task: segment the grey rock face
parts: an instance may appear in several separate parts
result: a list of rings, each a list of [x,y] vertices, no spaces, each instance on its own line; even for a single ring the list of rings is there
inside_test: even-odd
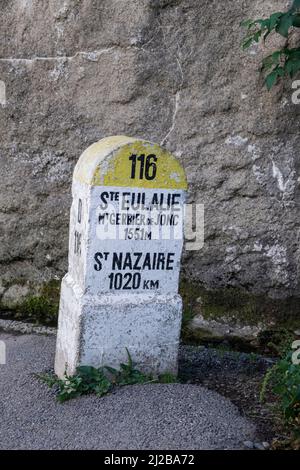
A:
[[[72,170],[82,151],[92,143],[108,135],[126,134],[162,143],[182,159],[189,180],[190,201],[205,204],[205,245],[201,251],[184,253],[184,272],[210,287],[237,286],[279,297],[300,293],[297,269],[299,254],[298,230],[299,224],[299,106],[291,103],[292,88],[279,86],[269,93],[264,87],[258,69],[265,51],[258,46],[245,53],[240,50],[242,34],[239,24],[242,19],[260,16],[286,8],[286,2],[279,0],[272,1],[228,0],[225,7],[216,0],[127,0],[75,0],[43,2],[43,8],[37,0],[3,0],[0,33],[0,79],[6,84],[6,103],[0,104],[0,168],[0,214],[1,232],[0,255],[2,285],[9,286],[26,281],[36,284],[62,276],[67,267],[68,231]]]

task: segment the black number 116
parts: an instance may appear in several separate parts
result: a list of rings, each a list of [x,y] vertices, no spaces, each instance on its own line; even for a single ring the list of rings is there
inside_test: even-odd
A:
[[[131,155],[128,159],[132,162],[131,171],[131,179],[135,179],[137,171],[137,166],[139,166],[139,174],[137,177],[140,179],[152,180],[155,178],[157,170],[157,166],[155,162],[157,162],[157,157],[153,154],[147,155],[147,157],[143,154],[139,156],[135,155]]]

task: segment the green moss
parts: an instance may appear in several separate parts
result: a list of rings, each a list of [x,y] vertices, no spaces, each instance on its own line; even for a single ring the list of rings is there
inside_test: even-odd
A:
[[[180,282],[180,290],[183,300],[183,314],[182,339],[185,343],[194,344],[216,345],[226,341],[232,349],[244,351],[258,351],[276,355],[295,338],[293,331],[300,328],[300,305],[299,298],[293,297],[285,299],[272,299],[266,296],[253,294],[241,289],[231,287],[215,290],[207,289],[201,284],[184,279]],[[244,338],[228,336],[222,338],[214,335],[209,331],[199,328],[195,329],[190,327],[193,317],[200,313],[207,320],[216,320],[224,323],[255,326],[259,324],[264,325],[264,330],[259,335],[255,345]]]
[[[41,295],[58,303],[59,302],[60,290],[61,281],[53,279],[48,282],[43,284],[41,288]]]
[[[184,308],[183,310],[182,323],[182,332],[188,332],[190,324],[194,316],[192,309],[188,308]]]
[[[248,325],[256,325],[259,323],[274,324],[278,327],[289,328],[300,328],[300,298],[292,297],[285,299],[272,299],[263,295],[256,295],[248,292],[242,289],[230,287],[222,289],[212,290],[204,288],[201,284],[185,280],[181,280],[180,291],[183,299],[184,309],[192,310],[193,314],[201,313],[205,319],[234,319]]]
[[[14,306],[9,308],[4,305],[0,306],[1,316],[5,318],[21,320],[33,322],[38,324],[42,324],[51,326],[55,326],[57,323],[59,303],[60,285],[60,281],[55,280],[51,280],[48,282],[43,284],[37,288],[32,287],[32,291],[36,291],[37,295],[29,295],[21,302]],[[8,287],[17,283],[11,281]],[[18,282],[19,286],[20,282]]]
[[[284,356],[290,349],[293,341],[297,339],[293,331],[287,328],[273,328],[275,329],[266,330],[259,333],[257,340],[259,350],[263,351],[266,354],[271,354],[280,357]]]
[[[198,297],[199,297],[201,290],[199,283],[196,283],[189,280],[185,279],[182,278],[180,281],[179,290],[183,300],[183,304],[185,309],[189,308],[193,308]]]
[[[29,320],[39,324],[56,325],[57,321],[58,313],[58,303],[55,302],[46,297],[42,296],[31,296],[24,301],[20,307],[19,314],[18,316]]]
[[[189,282],[183,279],[180,283],[180,293],[182,297],[183,301],[182,331],[181,332],[182,340],[186,343],[192,343],[197,342],[194,337],[194,331],[189,327],[192,321],[197,312],[196,313],[195,307],[196,301],[199,295],[199,287],[196,283]]]
[[[199,328],[193,329],[189,328],[182,332],[182,340],[187,344],[206,344],[211,342],[216,343],[220,342],[221,340],[213,336],[213,335],[210,331],[205,329],[206,328]]]

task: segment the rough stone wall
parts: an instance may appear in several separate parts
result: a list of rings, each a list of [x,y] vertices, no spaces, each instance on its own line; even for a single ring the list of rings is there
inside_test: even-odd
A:
[[[82,151],[93,142],[111,134],[126,134],[162,143],[181,159],[185,167],[190,187],[190,200],[205,204],[205,246],[201,251],[184,253],[184,272],[210,287],[236,286],[278,297],[299,295],[299,209],[299,107],[291,103],[291,88],[278,85],[270,94],[264,87],[258,69],[264,49],[256,46],[244,54],[239,46],[242,36],[239,24],[242,19],[262,16],[285,8],[288,2],[279,0],[129,0],[2,0],[0,23],[0,79],[6,84],[6,103],[0,105],[0,214],[1,232],[0,259],[2,304],[27,294],[31,286],[62,276],[67,268],[68,231],[72,170]]]

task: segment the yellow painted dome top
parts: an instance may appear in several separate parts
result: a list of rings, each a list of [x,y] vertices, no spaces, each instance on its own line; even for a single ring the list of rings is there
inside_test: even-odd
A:
[[[187,190],[187,183],[185,173],[183,168],[179,161],[169,152],[161,147],[157,144],[142,140],[125,136],[112,136],[103,139],[93,144],[84,151],[80,157],[75,167],[73,179],[92,186],[112,186],[144,188],[155,189],[178,189]]]

